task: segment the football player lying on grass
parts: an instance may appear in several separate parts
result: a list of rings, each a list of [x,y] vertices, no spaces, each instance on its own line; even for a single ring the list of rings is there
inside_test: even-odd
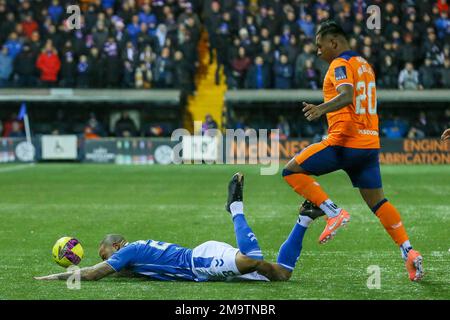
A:
[[[122,235],[107,235],[100,244],[99,254],[104,262],[75,271],[50,275],[41,277],[34,277],[38,280],[63,280],[68,278],[75,272],[80,272],[80,280],[98,280],[112,274],[127,271],[137,275],[146,276],[152,279],[162,280],[213,281],[248,280],[271,281],[285,281],[289,280],[301,253],[303,237],[310,223],[318,217],[324,215],[323,211],[306,201],[301,207],[298,220],[288,238],[281,246],[276,264],[264,261],[263,256],[256,237],[247,223],[243,211],[243,190],[244,178],[241,173],[236,173],[230,182],[228,188],[228,199],[226,208],[231,214],[239,250],[228,244],[215,241],[208,241],[191,250],[174,244],[151,240],[128,243]]]

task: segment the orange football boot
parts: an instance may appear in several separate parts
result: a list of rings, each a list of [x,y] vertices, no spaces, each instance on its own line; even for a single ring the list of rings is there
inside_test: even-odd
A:
[[[407,259],[405,263],[406,268],[409,274],[409,279],[412,281],[419,281],[423,278],[424,274],[423,265],[423,259],[420,253],[417,251],[411,249],[408,253]]]
[[[337,232],[338,228],[347,224],[350,220],[350,216],[348,212],[341,208],[341,212],[335,217],[327,219],[327,224],[324,230],[320,236],[319,239],[319,244],[323,244],[327,242],[333,238]]]

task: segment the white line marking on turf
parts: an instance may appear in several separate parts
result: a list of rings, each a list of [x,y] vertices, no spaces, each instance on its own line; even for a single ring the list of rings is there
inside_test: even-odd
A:
[[[31,163],[29,164],[25,164],[19,165],[3,168],[0,167],[0,173],[2,173],[18,171],[25,169],[30,168],[35,166],[35,163]]]

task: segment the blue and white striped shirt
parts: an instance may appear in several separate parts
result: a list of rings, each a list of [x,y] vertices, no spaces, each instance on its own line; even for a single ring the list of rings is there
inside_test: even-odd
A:
[[[144,275],[157,280],[163,280],[170,281],[179,280],[196,281],[196,277],[192,271],[192,250],[175,244],[168,243],[151,240],[145,241],[137,241],[126,245],[111,256],[106,262],[117,272],[126,269],[138,274]]]

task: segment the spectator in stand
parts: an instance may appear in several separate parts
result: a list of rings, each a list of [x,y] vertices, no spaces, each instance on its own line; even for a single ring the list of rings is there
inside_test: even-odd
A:
[[[135,70],[134,80],[135,86],[138,89],[145,88],[147,89],[151,87],[152,79],[152,75],[151,68],[146,65],[145,63],[141,63]]]
[[[296,60],[300,53],[300,51],[298,47],[297,38],[298,37],[292,34],[289,39],[289,42],[285,47],[284,51],[288,57],[288,60],[291,65],[294,65],[296,62]]]
[[[271,70],[269,66],[265,64],[263,59],[260,55],[255,58],[254,64],[250,68],[246,76],[245,88],[250,89],[266,89],[270,87],[271,83]]]
[[[384,60],[379,68],[379,87],[385,89],[394,89],[398,87],[398,69],[396,65],[394,64],[392,56],[388,55],[384,55]]]
[[[247,55],[246,51],[244,47],[239,47],[238,51],[238,55],[231,61],[231,65],[232,71],[229,84],[229,88],[236,89],[243,88],[246,74],[251,65],[251,60]]]
[[[221,7],[220,2],[213,0],[210,5],[210,12],[206,15],[205,22],[205,26],[207,30],[209,39],[210,61],[208,63],[213,64],[214,50],[217,50],[218,46],[218,37],[217,33],[220,27],[221,21],[221,11],[220,13]]]
[[[146,3],[142,6],[142,10],[139,13],[138,18],[139,16],[139,23],[144,23],[147,25],[152,24],[156,24],[157,22],[156,16],[153,14],[152,9],[148,3]]]
[[[290,136],[290,132],[291,132],[289,123],[288,122],[284,116],[280,115],[278,118],[278,122],[276,126],[276,127],[279,131],[279,135],[280,139],[284,140],[289,138]]]
[[[195,89],[195,85],[194,81],[196,70],[199,65],[197,49],[196,42],[192,38],[191,33],[188,31],[183,40],[179,40],[178,46],[179,50],[183,55],[183,60],[189,64],[190,68],[187,68],[188,74],[189,79],[191,83],[190,85],[192,93]]]
[[[300,88],[312,89],[313,90],[318,90],[320,81],[319,73],[314,67],[313,61],[314,60],[310,59],[305,61],[305,69],[300,80]]]
[[[16,23],[15,19],[16,19],[14,12],[8,12],[6,15],[6,19],[2,19],[0,25],[0,43],[2,43],[7,40],[8,37],[14,30]]]
[[[110,36],[109,35],[108,31],[105,27],[104,21],[100,20],[96,22],[96,26],[93,31],[92,36],[93,44],[101,51],[104,47],[106,42]]]
[[[124,63],[123,68],[122,87],[125,88],[134,88],[135,86],[135,71],[133,66],[133,62],[129,60],[125,60]]]
[[[38,31],[34,31],[31,36],[31,39],[23,44],[25,45],[23,46],[29,46],[29,47],[36,59],[37,56],[40,52],[42,45],[41,37],[39,32]]]
[[[276,62],[274,67],[275,83],[275,88],[278,89],[292,89],[293,68],[291,64],[289,64],[288,58],[286,54],[281,54],[280,58]]]
[[[64,10],[62,6],[61,5],[59,0],[52,0],[52,2],[50,6],[48,8],[48,13],[51,18],[53,24],[58,24],[61,20]]]
[[[394,139],[397,138],[401,138],[405,137],[405,136],[408,131],[408,126],[406,122],[407,121],[402,120],[397,116],[395,116],[391,121],[391,119],[383,121],[381,128],[381,132],[388,138]]]
[[[420,52],[417,47],[415,43],[413,42],[413,38],[411,34],[410,35],[409,33],[404,35],[404,42],[401,47],[400,50],[400,61],[405,62],[411,62],[415,64],[419,61],[420,55],[419,57]]]
[[[10,56],[8,52],[8,48],[4,45],[0,53],[0,88],[6,88],[10,86],[10,81],[11,75],[13,71],[13,60],[11,56]]]
[[[81,59],[80,55],[80,60],[78,66],[78,72],[84,73],[86,68],[87,74],[89,78],[88,83],[89,87],[96,88],[103,88],[105,85],[105,60],[96,47],[92,47],[86,60],[83,59],[83,63],[84,64],[80,65]],[[85,83],[84,79],[82,83]]]
[[[14,122],[18,122],[17,117],[18,117],[17,113],[12,113],[7,120],[3,122],[3,137],[9,137],[10,134],[13,128],[13,124]],[[19,122],[19,125],[23,131],[23,122]]]
[[[162,48],[166,46],[167,34],[167,27],[163,24],[159,24],[156,30],[155,36],[156,38],[156,43],[158,47],[158,48]]]
[[[10,57],[13,59],[21,52],[22,47],[22,43],[18,36],[16,32],[11,32],[9,36],[7,41],[5,42],[4,46],[8,48],[8,52]]]
[[[119,54],[119,49],[115,40],[113,36],[109,36],[107,40],[104,44],[103,52],[105,57],[105,66],[106,70],[105,74],[106,80],[106,86],[109,88],[114,88],[118,86],[122,75],[122,69],[117,67],[120,63]]]
[[[405,63],[405,67],[400,73],[398,80],[398,85],[399,89],[404,90],[417,90],[422,88],[422,87],[419,81],[419,74],[414,68],[414,67],[413,63],[409,62]]]
[[[234,126],[232,127],[236,130],[241,129],[245,131],[246,130],[248,126],[247,127],[245,119],[243,116],[239,116],[234,122]]]
[[[25,137],[25,134],[23,130],[23,127],[19,121],[15,120],[16,121],[12,121],[11,128],[11,130],[7,136],[7,137],[12,138],[21,138]]]
[[[33,32],[38,30],[39,27],[37,22],[33,19],[33,15],[30,13],[28,13],[25,17],[23,22],[22,23],[23,32],[26,37],[30,39]]]
[[[450,89],[450,57],[449,57],[445,59],[443,67],[438,70],[440,71],[438,71],[440,79],[441,87],[446,89]]]
[[[422,48],[423,52],[422,55],[425,59],[425,63],[427,59],[431,60],[431,64],[435,67],[439,67],[443,65],[444,59],[445,58],[444,53],[441,47],[437,41],[436,35],[435,32],[432,32],[428,33],[427,38],[424,43]]]
[[[418,118],[415,122],[411,127],[408,133],[407,137],[411,139],[422,139],[426,137],[432,136],[436,136],[440,133],[441,129],[434,123],[428,119],[425,112],[421,111]]]
[[[17,78],[17,87],[32,87],[36,85],[36,70],[35,65],[36,59],[36,55],[34,51],[32,51],[29,44],[25,43],[21,51],[14,61],[14,70],[16,74]]]
[[[313,52],[313,46],[311,42],[308,42],[304,44],[303,48],[303,52],[299,54],[296,60],[295,65],[295,72],[294,81],[297,87],[305,87],[303,82],[302,81],[306,67],[306,61],[310,60],[315,61],[316,57],[314,53]]]
[[[444,41],[448,43],[448,42],[450,38],[450,19],[448,16],[448,9],[440,12],[440,17],[436,20],[435,25],[439,39]]]
[[[419,70],[419,81],[422,85],[424,89],[429,89],[434,88],[437,86],[437,82],[438,82],[436,69],[432,64],[432,60],[430,59],[425,59],[425,64],[420,67]]]
[[[89,119],[83,131],[86,139],[95,139],[106,136],[106,133],[102,125],[97,119],[94,113],[90,113]]]
[[[174,65],[173,61],[170,56],[170,50],[167,46],[162,49],[161,55],[156,60],[153,73],[154,79],[154,83],[155,87],[160,88],[168,88],[173,86],[174,81],[174,77],[173,72]]]
[[[217,129],[218,127],[217,122],[214,120],[210,114],[208,114],[205,116],[205,120],[203,124],[202,125],[202,134],[205,134],[207,130],[212,129]]]
[[[130,117],[128,112],[124,111],[125,112],[122,112],[121,116],[118,120],[115,125],[115,129],[114,129],[116,137],[133,137],[137,135],[138,130],[135,123]]]
[[[193,70],[194,66],[186,59],[184,59],[183,51],[176,51],[174,57],[174,80],[175,88],[180,89],[183,94],[193,94],[194,89],[193,74]]]
[[[131,22],[126,26],[127,33],[131,40],[132,42],[133,40],[134,44],[137,44],[137,36],[141,30],[139,20],[139,16],[137,15],[133,15],[132,18]]]
[[[115,0],[101,0],[102,8],[105,9],[113,8],[115,4]]]
[[[41,86],[48,87],[55,86],[57,82],[58,78],[58,74],[60,70],[61,63],[56,50],[53,46],[51,41],[47,41],[45,46],[38,58],[36,62],[36,68],[40,71],[41,75],[40,76]]]
[[[63,56],[63,61],[61,67],[61,77],[60,86],[66,88],[70,88],[75,86],[76,82],[76,76],[77,66],[72,53]]]
[[[86,55],[81,55],[79,59],[79,61],[76,67],[76,86],[79,88],[88,88],[90,83],[89,78],[91,71],[91,65]]]

